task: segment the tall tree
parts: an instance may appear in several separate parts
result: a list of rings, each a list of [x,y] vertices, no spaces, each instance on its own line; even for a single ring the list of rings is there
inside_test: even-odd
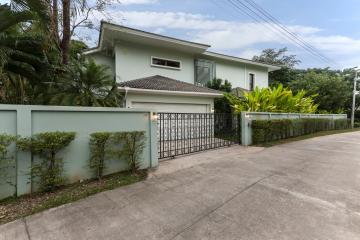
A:
[[[62,57],[62,63],[66,65],[69,63],[70,52],[70,45],[71,39],[76,33],[76,29],[82,27],[90,28],[94,28],[94,23],[90,17],[91,15],[99,13],[103,15],[106,20],[112,20],[109,16],[105,14],[105,9],[109,6],[114,2],[117,2],[117,0],[96,0],[92,1],[88,0],[61,0],[60,2],[57,0],[52,0],[50,5],[51,9],[51,26],[52,34],[57,42],[57,44],[61,51]]]
[[[351,85],[339,74],[337,74],[332,71],[328,72],[325,70],[309,70],[299,74],[296,80],[292,81],[289,86],[294,92],[298,92],[306,89],[307,95],[316,95],[314,98],[315,102],[319,105],[319,110],[325,112],[336,113],[345,112],[347,109],[347,103],[351,96]]]
[[[293,80],[296,75],[296,71],[294,69],[301,61],[296,58],[296,55],[287,55],[288,49],[286,48],[281,48],[277,50],[275,49],[267,49],[263,50],[259,56],[253,56],[253,60],[258,62],[276,65],[281,66],[281,69],[273,72],[269,72],[269,85],[276,85],[280,83],[287,86],[290,81]]]

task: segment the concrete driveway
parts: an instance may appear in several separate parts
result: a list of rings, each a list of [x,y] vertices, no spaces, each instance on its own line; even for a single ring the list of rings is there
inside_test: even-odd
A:
[[[149,180],[119,189],[98,194],[92,197],[7,224],[0,226],[0,239],[48,239],[178,239],[262,239],[360,239],[360,131],[311,139],[265,149],[259,148],[245,148],[236,146],[180,158],[164,163],[158,171],[154,172]]]

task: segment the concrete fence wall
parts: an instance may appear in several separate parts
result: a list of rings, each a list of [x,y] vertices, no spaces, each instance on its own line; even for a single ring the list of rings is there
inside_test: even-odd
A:
[[[83,179],[87,179],[93,176],[89,168],[89,159],[90,153],[89,144],[90,134],[94,132],[105,131],[111,132],[130,131],[145,131],[146,141],[146,146],[143,152],[142,161],[142,168],[147,168],[154,167],[158,165],[156,130],[157,126],[156,121],[151,111],[138,109],[104,108],[72,107],[36,106],[12,105],[0,105],[0,134],[5,134],[17,135],[23,137],[29,137],[35,134],[43,132],[66,131],[76,132],[76,138],[69,146],[59,153],[64,161],[64,174],[68,183],[75,182]],[[34,187],[29,178],[32,159],[31,154],[27,152],[15,151],[15,143],[10,148],[10,154],[15,154],[15,165],[13,179],[17,186],[12,186],[6,183],[0,183],[0,199],[14,194],[21,195],[30,193]],[[122,171],[127,168],[127,162],[114,161],[116,160],[107,162],[106,174]]]
[[[243,145],[247,146],[252,144],[252,129],[251,125],[253,120],[265,120],[286,119],[298,119],[309,118],[332,119],[334,120],[339,119],[346,119],[348,115],[344,114],[312,114],[290,113],[278,113],[256,112],[242,112],[241,114],[242,124],[241,122],[242,132],[242,145]]]

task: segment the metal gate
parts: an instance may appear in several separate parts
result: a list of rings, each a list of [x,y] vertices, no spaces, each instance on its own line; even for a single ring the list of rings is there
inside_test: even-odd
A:
[[[241,123],[240,114],[220,113],[158,113],[158,153],[159,159],[163,159],[196,152],[228,146],[241,143]]]

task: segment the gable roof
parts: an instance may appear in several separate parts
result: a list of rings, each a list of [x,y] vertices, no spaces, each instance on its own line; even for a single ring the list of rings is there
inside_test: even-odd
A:
[[[88,49],[83,52],[85,54],[90,54],[95,53],[101,51],[105,51],[114,48],[114,45],[117,40],[129,41],[134,43],[145,44],[161,47],[173,48],[181,51],[194,53],[195,54],[199,54],[207,57],[225,60],[227,61],[240,62],[246,64],[254,65],[267,68],[270,71],[280,70],[280,67],[275,65],[257,62],[252,60],[222,54],[208,51],[206,50],[212,46],[205,44],[192,42],[176,38],[170,37],[141,30],[127,27],[103,21],[101,21],[100,33],[97,47]]]
[[[156,76],[147,77],[133,80],[125,82],[118,83],[118,86],[123,89],[127,88],[147,90],[163,91],[172,92],[183,92],[204,94],[217,95],[221,96],[223,93],[220,91],[204,87],[198,86],[188,83],[180,81],[159,75],[154,75]]]

